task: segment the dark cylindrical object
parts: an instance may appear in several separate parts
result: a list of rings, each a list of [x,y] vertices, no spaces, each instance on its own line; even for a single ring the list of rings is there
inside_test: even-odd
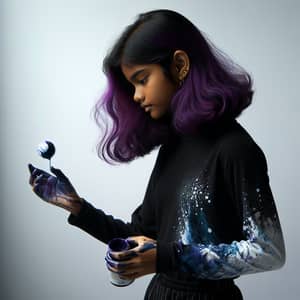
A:
[[[131,248],[132,244],[125,239],[121,238],[113,238],[108,244],[108,251],[107,251],[105,259],[107,263],[111,266],[113,266],[117,264],[122,264],[122,261],[117,261],[113,259],[110,255],[110,252],[119,252],[128,250]],[[114,285],[120,287],[128,286],[130,284],[135,280],[129,280],[120,278],[119,274],[114,272],[110,272],[110,282]],[[126,260],[124,260],[125,265],[126,264]]]

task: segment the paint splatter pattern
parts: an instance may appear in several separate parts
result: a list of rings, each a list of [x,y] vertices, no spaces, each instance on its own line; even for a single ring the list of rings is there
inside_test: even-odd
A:
[[[256,186],[254,190],[250,191],[246,179],[242,180],[243,191],[241,197],[243,212],[243,232],[246,239],[239,241],[234,241],[230,244],[220,243],[217,234],[207,220],[206,211],[214,205],[214,197],[210,194],[208,180],[204,180],[205,176],[201,176],[195,178],[185,185],[181,194],[180,201],[180,211],[178,219],[178,225],[176,229],[178,238],[176,245],[181,271],[188,272],[194,276],[200,278],[213,279],[234,278],[244,274],[252,273],[279,268],[284,262],[284,248],[281,230],[274,202],[268,198],[268,216],[264,215],[264,187]],[[272,211],[270,215],[270,206]]]

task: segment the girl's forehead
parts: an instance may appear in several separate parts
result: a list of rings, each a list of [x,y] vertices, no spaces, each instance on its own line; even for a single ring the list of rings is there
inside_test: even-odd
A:
[[[121,64],[121,68],[123,72],[125,71],[134,72],[136,70],[140,69],[151,68],[152,65],[153,67],[153,64],[130,64],[132,65],[125,64]]]
[[[145,71],[150,71],[158,67],[156,64],[146,64],[138,65],[140,64],[132,65],[121,64],[121,69],[123,73],[128,80],[131,80],[139,74]]]

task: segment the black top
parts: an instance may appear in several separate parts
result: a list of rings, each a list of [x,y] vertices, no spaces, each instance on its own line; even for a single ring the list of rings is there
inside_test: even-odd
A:
[[[86,200],[78,216],[70,215],[68,220],[70,224],[78,226],[96,238],[106,243],[113,238],[143,235],[157,240],[157,272],[178,279],[217,279],[234,278],[244,274],[269,270],[281,267],[285,260],[285,250],[281,228],[269,183],[266,159],[261,149],[241,125],[235,120],[220,125],[206,126],[197,134],[184,136],[175,134],[164,144],[160,147],[155,165],[149,181],[143,202],[133,213],[131,222],[127,223],[107,215],[101,210],[95,208]]]

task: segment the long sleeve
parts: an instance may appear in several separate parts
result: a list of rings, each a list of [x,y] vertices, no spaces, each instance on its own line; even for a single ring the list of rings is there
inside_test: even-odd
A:
[[[266,160],[262,151],[255,143],[243,142],[236,144],[231,140],[223,146],[220,157],[222,174],[227,195],[232,202],[240,219],[241,229],[243,239],[229,243],[191,243],[187,244],[182,240],[169,243],[158,243],[157,267],[159,272],[165,272],[177,270],[188,272],[197,278],[216,279],[234,278],[244,274],[273,270],[282,267],[285,261],[285,249],[282,232],[272,193],[270,187]]]
[[[84,200],[82,208],[79,214],[75,216],[71,214],[68,219],[69,224],[76,226],[83,230],[97,239],[105,243],[108,243],[108,241],[115,237],[126,238],[129,236],[140,235],[143,231],[141,227],[140,218],[139,213],[140,215],[141,205],[136,209],[132,215],[131,222],[125,222],[110,215],[106,215],[102,210],[96,208],[88,202]]]
[[[159,154],[158,156],[150,177],[142,204],[137,207],[132,214],[130,222],[125,222],[110,215],[105,214],[103,210],[96,208],[88,202],[84,200],[82,208],[77,216],[70,214],[68,218],[69,224],[76,226],[83,230],[97,239],[105,243],[116,237],[121,238],[126,238],[130,236],[144,235],[154,239],[156,238],[157,230],[155,218],[155,214],[153,211],[153,207],[150,200],[152,192],[154,188],[155,177],[156,177]]]

